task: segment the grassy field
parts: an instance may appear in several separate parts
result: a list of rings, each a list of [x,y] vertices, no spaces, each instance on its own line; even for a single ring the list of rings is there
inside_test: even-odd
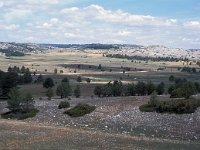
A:
[[[94,113],[88,115],[82,118],[74,119],[64,116],[62,110],[58,110],[57,106],[60,101],[59,97],[54,96],[52,101],[48,101],[46,97],[46,89],[40,84],[33,83],[19,86],[22,93],[31,93],[34,97],[36,101],[36,106],[40,111],[36,117],[23,122],[0,119],[0,149],[79,149],[114,149],[190,149],[200,149],[199,140],[200,136],[199,127],[200,120],[198,115],[200,111],[190,115],[177,115],[149,113],[146,114],[139,111],[138,107],[149,99],[149,97],[129,97],[107,98],[99,98],[95,97],[93,92],[94,88],[97,84],[104,84],[110,81],[116,80],[120,80],[124,83],[135,83],[139,81],[151,81],[156,84],[163,82],[167,85],[166,88],[171,84],[168,80],[169,76],[172,75],[194,81],[200,82],[200,73],[185,73],[177,70],[178,67],[184,67],[183,62],[147,62],[141,61],[136,63],[129,60],[103,57],[102,53],[74,50],[74,51],[59,52],[59,51],[27,55],[23,57],[14,57],[7,59],[0,56],[0,70],[6,71],[9,66],[28,67],[32,71],[36,71],[37,75],[42,73],[45,77],[52,77],[57,86],[64,77],[68,77],[73,88],[78,84],[80,84],[81,91],[81,99],[76,99],[72,94],[70,103],[73,106],[79,102],[85,102],[96,106],[97,108]],[[0,112],[3,112],[6,105],[5,101],[1,103]],[[83,81],[79,83],[75,80],[81,75]],[[199,68],[194,62],[190,67]],[[124,68],[130,68],[130,71],[123,72]],[[167,99],[169,96],[163,96],[158,99]],[[91,83],[86,82],[87,77],[91,79]],[[58,73],[54,74],[54,68],[58,69]],[[103,69],[97,69],[100,63]],[[157,71],[158,68],[166,68],[163,70]],[[64,73],[59,73],[61,69]],[[53,90],[56,91],[56,85]],[[81,67],[77,67],[80,63]]]
[[[131,62],[130,60],[104,57],[102,54],[96,52],[92,53],[76,50],[78,51],[71,51],[59,52],[59,51],[43,53],[27,55],[23,57],[14,57],[7,59],[0,57],[0,70],[6,71],[9,66],[16,66],[20,67],[24,65],[32,70],[37,72],[37,74],[41,74],[52,77],[58,84],[64,77],[68,77],[73,85],[79,84],[76,82],[77,76],[81,76],[83,80],[81,87],[83,91],[82,94],[85,96],[92,96],[94,87],[96,84],[100,84],[115,80],[121,80],[126,83],[142,81],[148,81],[150,80],[156,84],[160,83],[162,81],[166,83],[166,86],[170,84],[168,80],[169,76],[173,75],[176,77],[188,78],[187,79],[200,82],[200,73],[193,74],[189,73],[184,73],[177,70],[178,67],[184,67],[182,62],[153,62],[149,61],[148,63],[141,61],[141,63],[135,63],[135,61]],[[26,85],[22,87],[22,91],[31,91],[35,97],[45,96],[45,89],[43,89],[41,85]],[[85,81],[86,77],[92,79],[91,84],[87,84]],[[128,68],[126,67],[130,68],[130,71],[126,71],[123,75],[123,68]],[[97,69],[100,63],[104,71]],[[54,74],[54,68],[58,69],[58,74]],[[190,67],[198,67],[194,62]],[[161,71],[157,71],[158,68],[167,68]],[[81,66],[79,69],[77,66],[79,63]],[[61,69],[64,73],[59,73]],[[44,72],[46,68],[47,72]],[[137,71],[141,69],[143,71]],[[137,69],[135,72],[135,68]],[[112,71],[109,70],[112,69]],[[76,71],[76,73],[73,72]]]

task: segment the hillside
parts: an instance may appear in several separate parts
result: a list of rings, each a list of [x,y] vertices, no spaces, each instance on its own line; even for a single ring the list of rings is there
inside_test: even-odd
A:
[[[0,55],[3,56],[9,57],[10,56],[24,56],[26,52],[27,53],[32,52],[37,52],[49,49],[51,47],[45,46],[44,46],[37,44],[20,43],[16,43],[12,42],[13,43],[5,42],[0,42]]]
[[[129,47],[123,48],[119,50],[114,51],[110,51],[109,54],[125,54],[129,56],[134,56],[151,57],[168,57],[181,58],[196,59],[200,59],[200,50],[187,49],[187,50],[179,48],[171,48],[164,46],[156,45],[152,45],[154,46],[143,46],[135,48],[132,47],[132,48]]]
[[[134,45],[122,44],[38,44],[20,43],[16,43],[0,42],[0,55],[9,57],[10,56],[24,56],[25,53],[34,52],[40,52],[51,49],[53,50],[60,49],[64,50],[71,49],[80,49],[84,50],[88,52],[98,51],[103,53],[112,54],[119,54],[123,55],[125,54],[129,56],[153,57],[172,57],[177,58],[200,59],[200,50],[196,49],[187,49],[187,50],[179,48],[172,48],[164,46],[157,45],[147,46]]]

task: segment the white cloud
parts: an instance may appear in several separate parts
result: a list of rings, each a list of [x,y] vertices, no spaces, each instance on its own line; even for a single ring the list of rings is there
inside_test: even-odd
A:
[[[125,23],[131,25],[139,24],[158,25],[168,26],[171,25],[176,25],[177,21],[178,20],[172,19],[164,19],[151,16],[135,15],[121,11],[122,10],[113,11],[107,10],[100,6],[96,5],[90,5],[90,6],[83,8],[71,7],[73,8],[68,8],[61,10],[61,13],[63,13],[67,15],[69,15],[69,14],[77,17],[80,19],[86,20],[90,18],[90,19],[94,19],[107,22],[116,23]]]
[[[63,0],[26,0],[26,3],[30,4],[34,4],[38,5],[39,3],[39,5],[44,4],[57,4]]]
[[[2,35],[8,35],[6,39],[21,42],[32,42],[49,43],[49,42],[58,43],[121,43],[142,44],[140,45],[153,44],[162,44],[162,45],[190,47],[191,46],[200,47],[200,43],[198,44],[200,32],[199,28],[200,22],[198,21],[189,21],[185,22],[171,18],[163,18],[147,15],[138,15],[119,10],[114,11],[106,9],[98,5],[92,5],[85,7],[69,7],[63,8],[65,1],[61,0],[25,0],[17,3],[16,0],[10,0],[3,3],[0,15],[0,34],[0,40],[5,41],[5,36],[1,36]],[[66,3],[72,3],[77,0],[70,0]],[[13,32],[14,29],[18,32]]]
[[[4,6],[4,3],[2,2],[0,2],[0,8]]]
[[[128,31],[120,31],[119,30],[118,35],[123,36],[127,36],[131,35],[132,32]]]
[[[28,9],[12,9],[4,15],[5,20],[11,21],[19,18],[22,18],[28,15],[32,14],[32,11]]]
[[[7,26],[5,26],[6,31],[7,30],[14,30],[19,28],[19,25],[11,24]]]
[[[4,30],[11,31],[15,30],[20,28],[20,26],[16,24],[0,24],[0,28]],[[0,29],[0,31],[1,31],[1,30]]]
[[[53,24],[57,24],[59,21],[59,19],[57,18],[54,18],[50,19],[50,22]]]
[[[186,22],[184,25],[185,27],[198,28],[200,29],[200,21],[188,21],[190,22]]]
[[[73,33],[65,33],[64,35],[69,38],[70,37],[75,37],[77,36]]]

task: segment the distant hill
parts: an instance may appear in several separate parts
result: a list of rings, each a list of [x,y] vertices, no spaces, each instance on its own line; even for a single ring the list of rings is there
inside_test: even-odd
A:
[[[186,59],[184,58],[193,59],[200,59],[200,50],[187,49],[187,50],[179,48],[172,48],[164,46],[158,45],[153,45],[151,46],[144,46],[133,48],[129,47],[123,48],[117,51],[113,52],[109,52],[109,54],[125,54],[129,56],[137,56],[148,57],[152,57],[157,58],[155,57],[160,57],[167,58],[165,57],[181,58]]]
[[[25,54],[26,53],[36,51],[41,51],[46,50],[49,48],[46,46],[42,46],[38,44],[32,44],[24,43],[4,42],[0,42],[0,55],[3,56],[9,57],[12,56],[24,56]]]
[[[17,43],[11,42],[13,43],[5,42],[0,42],[0,56],[7,56],[5,57],[14,56],[23,56],[27,53],[32,52],[40,52],[51,49],[51,50],[58,49],[70,49],[70,48],[74,49],[93,50],[97,50],[105,52],[108,54],[116,54],[132,56],[151,57],[157,58],[158,57],[162,57],[167,58],[165,57],[181,58],[186,59],[184,58],[193,59],[200,59],[200,49],[187,49],[187,50],[179,48],[172,48],[164,46],[158,45],[144,46],[140,45],[120,44],[102,44],[98,43],[88,44],[42,44],[22,43]]]
[[[103,49],[107,50],[110,49],[117,49],[125,47],[129,47],[136,48],[141,47],[140,45],[136,45],[122,44],[106,44],[94,43],[92,44],[41,44],[41,45],[53,47],[62,48],[72,48],[87,49],[100,49],[104,50]]]

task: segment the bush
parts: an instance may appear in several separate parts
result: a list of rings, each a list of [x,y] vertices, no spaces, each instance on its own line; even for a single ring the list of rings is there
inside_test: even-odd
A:
[[[61,101],[59,104],[58,108],[60,109],[65,108],[69,108],[70,106],[69,102],[65,101]]]
[[[196,99],[181,99],[177,100],[173,100],[163,101],[159,101],[156,106],[152,106],[152,105],[148,103],[149,104],[145,104],[139,107],[140,111],[145,112],[151,112],[155,111],[159,113],[170,113],[181,114],[194,113],[197,108],[200,107],[200,100]]]
[[[30,111],[25,113],[19,112],[12,112],[12,111],[2,114],[1,117],[5,119],[9,119],[7,118],[14,119],[23,120],[29,118],[37,116],[36,115],[39,111],[39,110],[35,108]]]
[[[87,83],[90,83],[91,81],[90,77],[89,79],[88,77],[86,80]]]
[[[145,105],[141,105],[139,108],[141,112],[154,112],[155,110],[155,108],[148,104],[143,104]]]
[[[78,104],[73,108],[66,111],[63,113],[67,114],[72,117],[78,117],[83,116],[92,112],[97,108],[95,106],[91,106],[87,104],[80,103]]]

